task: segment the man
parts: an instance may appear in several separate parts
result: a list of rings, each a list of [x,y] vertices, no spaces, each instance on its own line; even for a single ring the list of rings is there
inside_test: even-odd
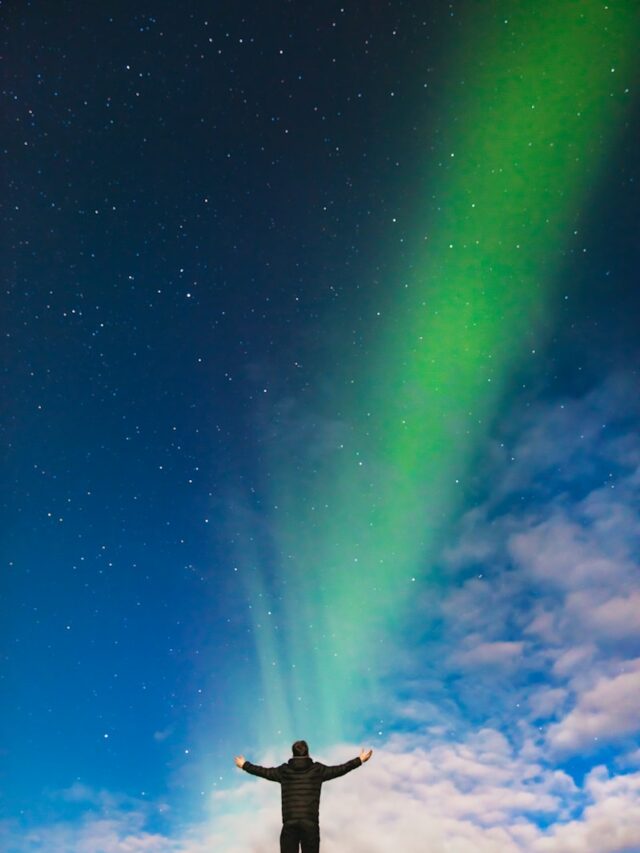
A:
[[[327,766],[309,758],[307,742],[297,740],[292,747],[293,757],[278,767],[266,768],[252,764],[239,755],[234,759],[237,766],[252,774],[281,784],[282,812],[283,827],[280,838],[281,853],[298,853],[300,843],[303,853],[319,853],[319,803],[322,783],[346,774],[370,759],[373,750],[362,750],[359,757],[338,766]]]

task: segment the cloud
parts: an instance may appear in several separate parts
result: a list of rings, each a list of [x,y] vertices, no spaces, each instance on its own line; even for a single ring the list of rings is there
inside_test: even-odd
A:
[[[515,853],[534,851],[586,853],[631,849],[620,846],[620,840],[638,845],[640,837],[640,773],[610,777],[604,767],[592,771],[580,789],[567,774],[524,756],[498,731],[484,728],[460,743],[438,743],[425,736],[393,735],[365,766],[324,786],[321,807],[321,834],[324,853],[385,853],[396,848],[411,853]],[[271,853],[277,846],[280,828],[278,785],[240,775],[238,788],[214,793],[211,799],[212,817],[174,834],[152,833],[144,827],[149,814],[146,804],[133,812],[114,812],[110,817],[91,811],[78,825],[59,823],[29,831],[17,841],[5,834],[5,849],[11,852],[44,851],[51,853],[204,853]],[[354,744],[338,744],[321,757],[329,763],[338,763],[357,751]],[[570,817],[581,802],[587,803],[580,817]],[[551,827],[546,831],[538,825],[542,815]]]
[[[474,668],[480,666],[517,666],[522,656],[524,648],[524,642],[502,641],[504,642],[479,642],[468,649],[456,653],[452,658],[455,663],[464,668]]]
[[[640,590],[636,589],[626,594],[614,595],[610,597],[594,595],[592,590],[582,590],[571,595],[567,599],[567,607],[569,614],[578,614],[581,620],[601,642],[611,641],[617,644],[626,639],[633,640],[640,639]]]
[[[530,709],[533,720],[544,719],[549,719],[555,717],[565,705],[569,694],[566,688],[549,687],[543,686],[533,692],[529,699],[528,705]]]
[[[604,553],[597,546],[593,532],[579,522],[585,519],[570,519],[562,509],[557,509],[550,517],[509,537],[508,546],[510,555],[520,570],[526,573],[531,582],[562,590],[570,590],[588,585],[609,586],[613,580],[620,579],[630,571],[630,566],[620,561],[617,556]]]
[[[591,745],[593,741],[604,740],[610,741],[633,734],[640,728],[639,712],[640,682],[640,659],[624,662],[625,671],[614,677],[601,679],[590,689],[581,694],[574,709],[558,723],[551,726],[548,735],[549,742],[555,749],[575,751]]]
[[[605,767],[597,767],[592,770],[587,779],[585,787],[594,801],[585,808],[580,820],[573,820],[553,828],[548,835],[534,840],[531,847],[533,853],[588,853],[593,850],[602,853],[636,853],[640,848],[640,773],[621,775],[611,779]]]
[[[164,729],[154,731],[153,736],[154,740],[161,742],[165,740],[170,737],[173,732],[172,727],[168,727]]]
[[[63,853],[180,853],[181,842],[158,833],[147,832],[144,828],[146,819],[144,813],[116,811],[111,817],[90,812],[77,821],[52,823],[22,831],[13,824],[5,823],[0,829],[0,842],[5,853]]]
[[[443,551],[444,570],[459,581],[441,600],[443,678],[463,669],[465,678],[456,691],[468,717],[487,715],[513,733],[524,725],[534,725],[551,750],[593,751],[640,730],[640,718],[629,709],[629,698],[636,686],[635,661],[640,654],[640,580],[637,563],[637,543],[640,539],[640,440],[637,435],[640,416],[634,379],[619,374],[581,398],[537,405],[508,419],[492,456],[491,491],[461,519],[454,545]],[[513,708],[527,708],[529,716],[514,715]]]
[[[581,397],[565,397],[550,401],[538,400],[526,406],[516,406],[502,423],[502,432],[496,440],[491,454],[492,470],[488,473],[493,476],[490,502],[493,507],[509,496],[527,494],[553,496],[569,487],[575,493],[595,482],[614,479],[620,468],[637,471],[640,464],[640,445],[633,431],[640,420],[640,398],[637,392],[637,376],[622,370],[612,374]]]

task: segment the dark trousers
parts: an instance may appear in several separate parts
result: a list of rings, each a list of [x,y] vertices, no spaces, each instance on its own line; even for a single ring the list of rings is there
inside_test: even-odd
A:
[[[299,853],[299,845],[301,845],[302,853],[319,853],[319,845],[320,841],[319,826],[315,821],[301,820],[284,822],[280,838],[280,847],[281,853]]]

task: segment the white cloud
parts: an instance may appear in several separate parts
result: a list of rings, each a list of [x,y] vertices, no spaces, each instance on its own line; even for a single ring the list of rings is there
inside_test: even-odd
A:
[[[439,744],[430,748],[423,738],[393,736],[384,748],[376,750],[370,762],[348,775],[324,785],[321,808],[321,829],[325,853],[336,853],[344,849],[357,853],[381,853],[398,847],[409,853],[423,853],[427,843],[433,851],[516,851],[520,849],[509,828],[521,821],[520,815],[532,812],[557,813],[564,795],[573,793],[573,783],[564,775],[543,770],[537,763],[520,759],[501,733],[484,729],[464,743]],[[25,837],[19,851],[36,850],[51,853],[100,853],[150,851],[154,853],[203,853],[214,849],[223,853],[270,853],[277,845],[280,828],[279,785],[239,775],[240,785],[231,791],[216,792],[211,799],[216,819],[193,827],[174,839],[144,831],[144,811],[115,813],[110,819],[90,811],[80,825],[59,824],[43,827]],[[358,753],[357,746],[341,744],[322,757],[332,764]]]
[[[322,850],[326,853],[386,853],[394,848],[409,853],[525,853],[606,853],[633,849],[640,839],[640,773],[610,777],[602,767],[590,773],[582,790],[565,774],[520,754],[500,732],[485,728],[463,742],[431,744],[421,736],[395,735],[361,768],[324,786],[321,807]],[[50,853],[235,853],[270,853],[277,848],[280,829],[279,786],[239,774],[238,788],[213,794],[211,802],[215,816],[172,836],[145,831],[146,805],[133,813],[115,811],[109,818],[92,810],[79,824],[52,824],[24,834],[5,835],[6,849],[12,853],[39,851]],[[355,745],[340,744],[321,757],[332,764],[358,752]],[[584,801],[587,805],[579,818],[570,819],[570,812]],[[542,814],[552,826],[544,832],[535,821]]]
[[[593,741],[604,740],[612,741],[625,736],[632,735],[640,729],[640,659],[624,662],[625,671],[614,677],[608,678],[603,677],[590,689],[580,695],[575,708],[563,719],[550,727],[548,735],[549,741],[555,749],[572,751],[593,745]]]
[[[575,615],[602,641],[612,640],[616,642],[626,639],[640,638],[640,589],[631,590],[627,595],[616,594],[610,597],[595,594],[592,590],[581,590],[570,595],[567,599],[567,610],[570,615]]]
[[[597,653],[596,646],[590,642],[583,645],[564,647],[560,647],[554,657],[552,672],[555,676],[566,677],[574,675],[591,667],[591,663]]]
[[[181,847],[180,842],[160,834],[144,831],[145,814],[117,811],[111,816],[88,812],[79,821],[53,823],[21,832],[14,826],[6,824],[0,829],[0,840],[6,853],[30,853],[34,851],[45,853],[179,853]]]
[[[450,673],[463,670],[465,678],[456,689],[469,716],[484,716],[513,733],[523,726],[533,726],[555,751],[593,751],[640,731],[640,717],[630,698],[637,686],[634,661],[640,654],[640,576],[637,563],[637,543],[640,539],[640,441],[637,428],[640,413],[633,380],[619,375],[582,398],[519,412],[515,421],[505,426],[505,437],[493,454],[492,489],[485,503],[475,506],[461,521],[455,546],[444,551],[445,566],[461,580],[442,602],[444,656]]]
[[[574,820],[552,828],[548,836],[535,839],[531,847],[534,853],[607,853],[636,853],[640,848],[640,773],[609,777],[605,768],[598,767],[591,772],[585,784],[594,801],[585,808],[580,820]]]
[[[565,705],[568,695],[568,690],[564,688],[545,687],[538,688],[529,698],[529,706],[533,719],[548,718],[554,717]]]

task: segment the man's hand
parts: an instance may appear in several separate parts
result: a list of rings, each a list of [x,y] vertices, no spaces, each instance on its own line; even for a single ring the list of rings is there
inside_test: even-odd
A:
[[[360,760],[364,763],[369,760],[372,754],[372,749],[371,749],[367,752],[363,749],[360,754]]]
[[[241,769],[242,769],[245,763],[245,759],[244,756],[240,755],[241,756],[236,756],[234,760],[236,765]]]

